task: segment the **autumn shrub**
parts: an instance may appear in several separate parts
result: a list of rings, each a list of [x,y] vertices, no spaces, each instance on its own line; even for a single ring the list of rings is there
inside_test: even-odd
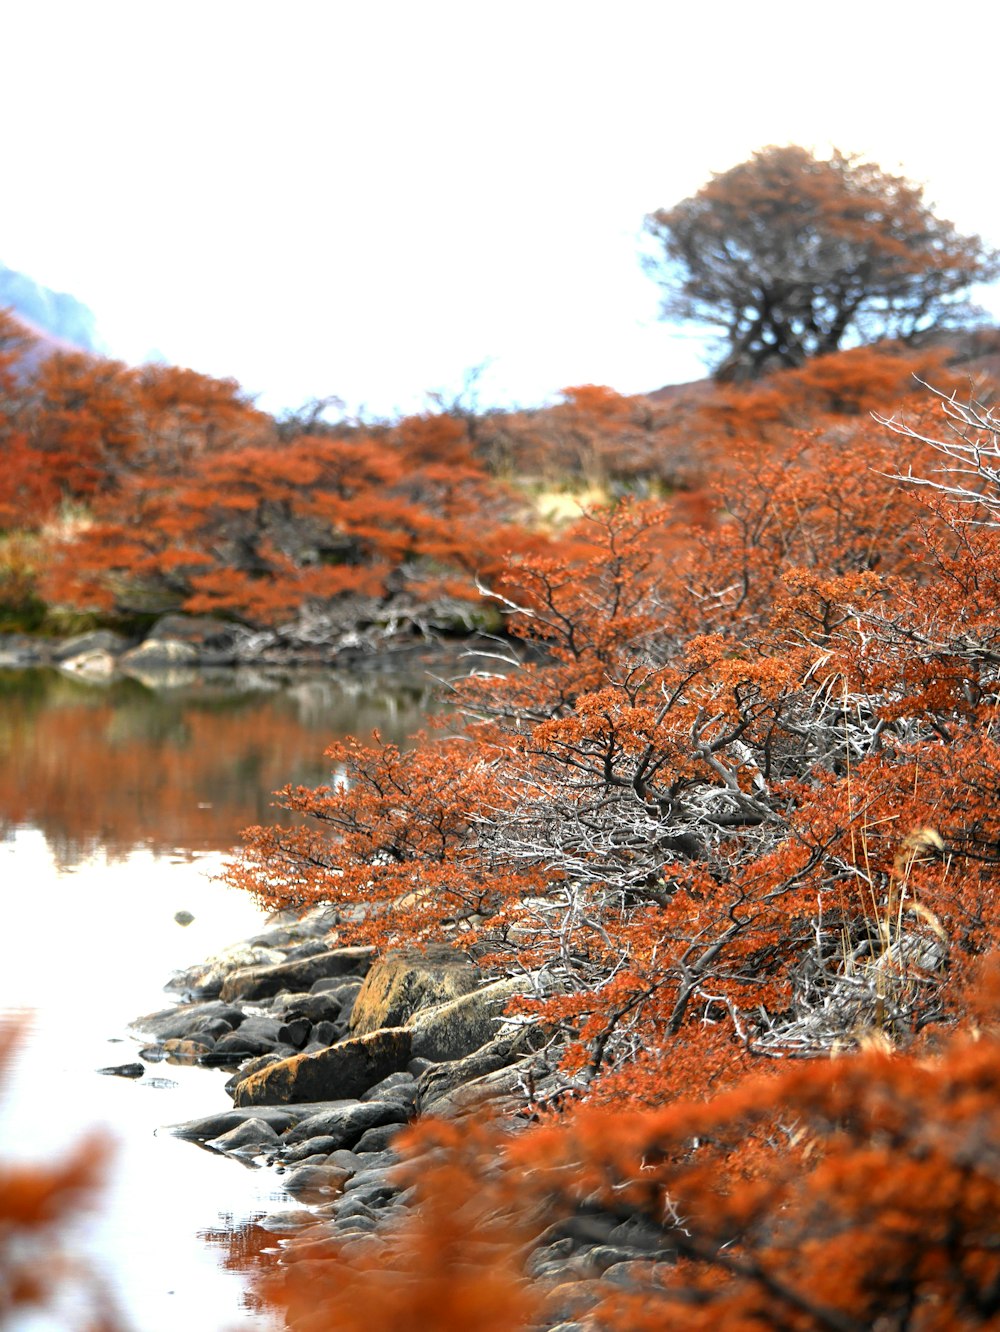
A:
[[[74,1298],[74,1324],[91,1332],[113,1332],[122,1325],[109,1293],[87,1262],[75,1256],[64,1234],[91,1205],[104,1179],[108,1160],[107,1143],[95,1137],[86,1139],[57,1162],[26,1165],[9,1160],[0,1162],[0,1326],[13,1325],[29,1311],[53,1310],[70,1293]],[[17,1045],[17,1031],[9,1024],[0,1028],[0,1074],[6,1074]]]
[[[465,734],[427,743],[412,755],[358,742],[331,752],[335,786],[285,793],[284,800],[305,822],[296,832],[255,829],[231,877],[270,904],[333,901],[345,909],[344,933],[389,947],[408,940],[453,938],[501,973],[522,976],[525,993],[515,1012],[554,1031],[568,1085],[598,1094],[646,1051],[711,1044],[724,1031],[733,1068],[750,1054],[815,1053],[858,1041],[873,1030],[905,1041],[954,1012],[946,980],[991,942],[992,868],[979,859],[992,827],[973,806],[960,774],[993,763],[976,734],[995,703],[993,665],[932,659],[920,648],[920,614],[934,603],[942,555],[925,537],[937,514],[890,475],[900,456],[867,426],[839,442],[798,435],[769,454],[749,448],[733,455],[731,473],[718,481],[718,525],[695,534],[678,523],[676,502],[625,502],[585,517],[548,555],[512,559],[492,590],[513,634],[536,649],[527,662],[512,656],[453,685]]]
[[[55,549],[45,591],[51,600],[122,613],[137,609],[182,609],[194,613],[221,613],[257,626],[274,627],[319,619],[316,633],[336,637],[338,621],[325,625],[321,615],[347,603],[350,608],[342,632],[356,619],[418,622],[433,601],[478,603],[477,576],[489,577],[505,552],[522,541],[504,495],[452,439],[452,456],[438,462],[422,455],[433,435],[429,421],[418,428],[403,422],[399,439],[298,437],[277,447],[210,453],[193,459],[181,478],[168,473],[137,474],[116,495],[94,509],[94,520]]]
[[[773,1062],[703,1097],[676,1086],[661,1054],[661,1100],[627,1105],[565,1103],[523,1127],[467,1117],[457,1122],[425,1119],[397,1140],[398,1183],[413,1195],[406,1213],[376,1238],[336,1242],[322,1231],[297,1238],[283,1263],[264,1276],[263,1289],[304,1332],[314,1328],[444,1332],[472,1325],[516,1329],[561,1324],[570,1309],[588,1327],[618,1332],[664,1328],[858,1332],[873,1328],[926,1332],[993,1327],[1000,1312],[1000,1269],[995,1234],[1000,1185],[1000,1047],[997,1026],[1000,970],[995,954],[977,973],[963,1003],[965,1023],[904,1053],[879,1040],[833,1059]],[[599,1279],[608,1262],[631,1252],[615,1281]],[[534,1254],[549,1257],[549,1275],[535,1276]]]

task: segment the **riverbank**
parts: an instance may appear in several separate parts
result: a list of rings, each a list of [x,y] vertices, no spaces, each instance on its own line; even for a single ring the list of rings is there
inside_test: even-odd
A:
[[[530,979],[491,978],[463,953],[447,946],[375,956],[371,949],[337,946],[335,913],[320,907],[298,918],[289,912],[273,918],[264,931],[170,980],[179,1004],[137,1019],[133,1028],[147,1040],[139,1056],[148,1067],[165,1060],[222,1068],[230,1072],[218,1111],[164,1130],[256,1169],[273,1171],[290,1201],[256,1223],[265,1232],[283,1238],[280,1262],[295,1262],[331,1246],[383,1247],[415,1196],[411,1181],[421,1165],[409,1156],[406,1179],[399,1179],[394,1143],[400,1131],[424,1115],[454,1121],[486,1112],[505,1136],[526,1129],[542,1105],[570,1085],[557,1070],[558,1054],[537,1026],[505,1020],[503,1006],[512,995],[530,989]],[[666,1233],[637,1218],[595,1210],[552,1227],[524,1254],[524,1275],[545,1285],[551,1316],[545,1326],[567,1332],[610,1288],[647,1280],[671,1253]]]
[[[54,667],[83,679],[101,680],[120,675],[160,681],[167,672],[191,672],[242,666],[285,668],[363,667],[372,672],[437,665],[457,659],[478,641],[475,627],[450,635],[420,631],[412,625],[348,623],[307,635],[252,628],[214,617],[171,614],[160,617],[141,634],[128,635],[105,627],[65,637],[51,637],[22,633],[0,633],[0,669]]]

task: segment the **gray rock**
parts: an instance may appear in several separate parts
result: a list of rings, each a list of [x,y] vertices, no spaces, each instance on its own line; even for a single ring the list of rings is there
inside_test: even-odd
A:
[[[310,1151],[295,1161],[283,1161],[277,1168],[277,1174],[285,1174],[289,1165],[303,1166],[327,1165],[331,1153]]]
[[[369,1206],[360,1198],[346,1195],[336,1209],[336,1216],[338,1223],[361,1220],[368,1224],[358,1229],[376,1228],[377,1218]]]
[[[121,654],[118,660],[121,668],[126,671],[137,669],[144,670],[154,667],[192,666],[199,663],[200,657],[198,649],[192,644],[173,639],[148,637],[143,643]]]
[[[534,1047],[545,1039],[536,1028],[524,1027],[515,1032],[497,1036],[482,1048],[463,1058],[438,1064],[428,1064],[419,1075],[417,1086],[418,1094],[417,1103],[420,1113],[424,1113],[462,1087],[508,1066],[532,1052]]]
[[[194,1064],[204,1060],[213,1050],[215,1043],[210,1037],[198,1037],[185,1039],[173,1038],[167,1039],[160,1048],[163,1057],[173,1064]]]
[[[588,1250],[587,1255],[591,1263],[602,1272],[616,1265],[630,1262],[636,1258],[635,1252],[626,1247],[610,1245],[598,1245]]]
[[[258,1015],[252,1015],[245,1018],[234,1031],[220,1038],[218,1044],[235,1041],[254,1042],[273,1046],[279,1039],[280,1024],[275,1018]],[[247,1052],[254,1055],[268,1053],[268,1049],[253,1049],[247,1044]]]
[[[154,623],[147,636],[147,641],[175,641],[216,650],[232,647],[239,626],[210,616],[187,616],[175,613],[169,613],[162,616]]]
[[[44,663],[51,659],[50,646],[42,640],[18,633],[0,634],[0,668],[9,669],[17,669]]]
[[[313,1137],[332,1138],[336,1140],[332,1150],[342,1147],[352,1147],[366,1130],[391,1123],[398,1124],[405,1122],[405,1110],[399,1105],[386,1102],[360,1102],[352,1101],[341,1107],[333,1108],[311,1116],[303,1120],[284,1136],[288,1146]]]
[[[513,1113],[523,1108],[531,1099],[533,1087],[549,1068],[539,1056],[531,1055],[512,1064],[502,1067],[475,1079],[452,1087],[446,1092],[425,1103],[422,1092],[420,1100],[421,1114],[432,1104],[434,1114],[443,1117],[456,1116],[489,1105],[492,1113]]]
[[[347,978],[325,977],[317,980],[310,986],[310,992],[314,994],[328,994],[339,1002],[341,1009],[352,1007],[363,983],[363,979],[359,977]]]
[[[273,996],[284,990],[307,990],[315,980],[322,977],[354,975],[366,973],[374,955],[374,949],[363,947],[328,950],[316,955],[290,962],[286,961],[271,965],[240,968],[228,976],[221,987],[220,994],[225,1001],[240,999],[251,1000]]]
[[[391,1073],[405,1069],[410,1057],[410,1032],[402,1028],[393,1028],[349,1039],[315,1053],[304,1053],[281,1061],[242,1080],[235,1089],[234,1098],[236,1105],[243,1106],[357,1097]]]
[[[345,1171],[336,1166],[325,1164],[323,1165],[303,1165],[283,1179],[282,1187],[294,1197],[307,1202],[325,1202],[341,1192],[344,1184],[348,1177]]]
[[[315,1137],[311,1137],[300,1143],[282,1149],[281,1156],[282,1161],[287,1164],[293,1164],[301,1162],[312,1156],[319,1155],[329,1158],[331,1154],[340,1148],[340,1141],[337,1137],[329,1135],[321,1135]]]
[[[354,1146],[359,1153],[372,1152],[380,1152],[389,1148],[405,1121],[397,1123],[375,1126],[365,1131]]]
[[[176,923],[183,927],[190,925],[195,919],[194,915],[190,912],[186,910],[180,910],[175,913],[173,918]]]
[[[378,1100],[389,1100],[415,1103],[417,1085],[414,1076],[406,1071],[392,1073],[363,1093],[359,1099],[363,1101]]]
[[[203,1039],[210,1036],[214,1041],[234,1030],[234,1024],[221,1017],[207,1017],[195,1023],[190,1034],[192,1039]]]
[[[256,1072],[279,1062],[285,1057],[275,1052],[252,1058],[241,1064],[236,1073],[225,1083],[224,1088],[228,1095],[234,1096],[236,1088],[241,1082]]]
[[[245,1154],[258,1154],[277,1145],[280,1137],[274,1127],[262,1118],[252,1118],[216,1138],[206,1141],[205,1146],[221,1153],[240,1151]]]
[[[617,1287],[632,1288],[641,1286],[649,1279],[650,1271],[650,1265],[648,1260],[637,1260],[632,1258],[609,1266],[602,1272],[602,1280]]]
[[[95,680],[106,680],[117,670],[117,658],[109,652],[101,650],[88,650],[67,658],[59,663],[59,668],[64,672]]]
[[[413,1032],[412,1049],[413,1056],[443,1062],[462,1058],[486,1045],[498,1035],[504,1007],[512,996],[523,990],[523,982],[517,979],[504,979],[463,994],[449,1002],[422,1009],[413,1015],[405,1024]]]
[[[298,1234],[315,1222],[315,1218],[312,1212],[305,1208],[290,1208],[275,1212],[258,1220],[257,1224],[264,1230],[270,1233],[281,1235],[286,1234]]]
[[[384,1028],[405,1025],[418,1010],[446,1002],[476,989],[480,976],[479,969],[464,955],[446,945],[433,945],[424,950],[408,949],[388,954],[374,963],[368,973],[353,1006],[350,1022],[352,1032],[359,1035]]]
[[[145,1065],[136,1061],[113,1066],[108,1066],[95,1070],[100,1074],[134,1079],[142,1077],[145,1073]]]
[[[246,1016],[241,1009],[218,1001],[210,1001],[181,1005],[147,1014],[134,1020],[131,1026],[133,1030],[153,1037],[160,1042],[170,1039],[184,1039],[194,1036],[211,1022],[221,1019],[234,1029],[241,1025]]]
[[[313,1024],[325,1021],[335,1022],[340,1018],[342,1003],[336,996],[326,993],[317,993],[307,992],[292,994],[283,993],[272,1001],[271,1012],[281,1012],[284,1021],[289,1022],[299,1018],[304,1018]]]
[[[282,1024],[278,1030],[278,1041],[300,1050],[306,1043],[312,1030],[312,1023],[306,1017],[297,1017]]]
[[[556,1285],[548,1292],[547,1305],[550,1315],[560,1320],[557,1326],[567,1321],[571,1326],[578,1325],[575,1321],[578,1316],[585,1316],[603,1292],[598,1291],[595,1282],[584,1280],[569,1280]]]
[[[352,1175],[362,1168],[362,1163],[356,1153],[350,1149],[340,1148],[330,1154],[329,1158],[330,1164],[336,1164]]]
[[[105,653],[115,657],[127,648],[129,642],[121,635],[111,630],[101,629],[78,634],[64,640],[51,650],[52,659],[59,664],[88,653]]]
[[[325,939],[311,938],[294,944],[289,949],[286,955],[286,961],[295,961],[314,956],[330,951],[330,943]]]
[[[611,1244],[629,1250],[634,1257],[638,1253],[654,1254],[660,1257],[674,1257],[676,1252],[668,1234],[663,1230],[641,1216],[629,1218],[613,1227],[608,1234],[608,1239]]]
[[[283,1132],[297,1122],[297,1116],[286,1107],[263,1107],[250,1114],[237,1110],[223,1111],[170,1126],[165,1130],[175,1136],[186,1140],[202,1142],[219,1138],[252,1118],[267,1123],[278,1133]]]
[[[212,998],[218,996],[227,977],[237,969],[277,964],[284,960],[283,952],[242,943],[231,947],[197,965],[177,973],[170,979],[166,988],[176,991],[185,992],[200,998]]]

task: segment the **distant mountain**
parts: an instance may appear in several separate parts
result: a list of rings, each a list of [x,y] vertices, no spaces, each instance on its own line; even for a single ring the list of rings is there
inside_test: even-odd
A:
[[[102,348],[96,330],[96,320],[92,311],[71,295],[52,291],[25,275],[0,264],[0,309],[10,307],[31,332],[41,335],[44,340],[79,350],[101,352]]]

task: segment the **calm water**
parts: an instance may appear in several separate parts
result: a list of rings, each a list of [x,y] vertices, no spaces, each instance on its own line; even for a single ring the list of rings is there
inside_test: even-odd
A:
[[[89,685],[53,672],[0,672],[0,894],[3,928],[0,968],[0,1019],[15,1014],[23,1030],[15,1065],[3,1071],[0,1158],[47,1161],[97,1126],[115,1143],[113,1168],[98,1209],[75,1227],[71,1247],[93,1259],[133,1326],[146,1332],[266,1327],[264,1316],[253,1313],[243,1274],[227,1269],[246,1229],[259,1215],[291,1205],[269,1170],[255,1171],[159,1132],[159,1127],[229,1107],[222,1071],[156,1064],[138,1081],[98,1075],[97,1068],[135,1060],[138,1043],[127,1027],[135,1017],[170,1004],[161,987],[173,972],[257,931],[263,918],[249,899],[212,879],[244,826],[275,817],[271,792],[287,782],[319,783],[330,776],[321,754],[331,740],[348,733],[402,740],[419,727],[431,702],[428,683],[328,675],[280,683],[251,673],[179,678],[157,688],[131,680]],[[73,1326],[72,1309],[55,1318],[23,1320],[24,1330]],[[195,917],[184,929],[173,920],[180,909]]]

